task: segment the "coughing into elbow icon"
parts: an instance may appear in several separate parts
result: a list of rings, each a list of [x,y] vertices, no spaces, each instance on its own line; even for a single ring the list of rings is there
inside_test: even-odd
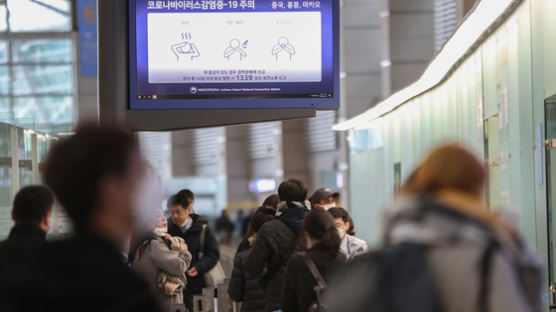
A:
[[[294,46],[290,43],[288,38],[283,36],[281,37],[280,37],[277,44],[273,47],[272,51],[272,55],[274,55],[275,56],[277,61],[278,61],[280,55],[289,55],[289,59],[291,60],[293,55],[295,55],[295,50]]]

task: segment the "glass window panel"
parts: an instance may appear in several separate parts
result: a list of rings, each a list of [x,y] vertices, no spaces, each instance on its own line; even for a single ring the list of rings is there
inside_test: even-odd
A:
[[[32,168],[29,168],[29,161],[32,157],[31,152],[31,136],[28,131],[20,128],[18,131],[18,151],[19,167],[20,187],[23,187],[32,184]]]
[[[31,65],[29,66],[14,66],[13,69],[14,73],[13,88],[14,95],[30,95],[40,93],[72,93],[72,70],[71,65]]]
[[[24,40],[26,41],[16,40],[12,41],[12,56],[13,62],[22,63],[34,63],[57,62],[72,63],[72,52],[71,41],[67,39],[47,40],[49,39],[40,39],[38,40]],[[0,45],[0,54],[2,50]],[[0,55],[0,62],[2,59]]]
[[[32,135],[29,131],[20,128],[18,131],[18,149],[19,169],[20,183],[20,187],[25,187],[25,186],[33,184],[33,176],[32,167],[30,161],[32,158]]]
[[[24,129],[19,128],[18,131],[18,154],[19,160],[28,160],[32,159],[32,134],[28,131]]]
[[[39,164],[44,162],[45,160],[50,147],[49,140],[46,136],[42,134],[38,134],[37,136],[38,160]]]
[[[7,97],[0,97],[0,122],[7,123],[11,123],[12,121],[12,116],[10,106],[9,98]]]
[[[3,4],[4,5],[0,5],[0,32],[4,32],[7,31],[7,19],[6,21],[7,10],[6,6]]]
[[[13,225],[11,218],[11,214],[12,192],[12,170],[11,166],[0,165],[0,240],[5,239],[8,235],[10,230]]]
[[[0,63],[2,64],[6,64],[8,61],[8,45],[7,41],[2,41],[4,40],[0,41]]]
[[[33,173],[32,171],[33,170],[26,167],[24,168],[20,168],[20,187],[22,188],[33,184]]]
[[[0,123],[0,157],[11,157],[11,130],[9,125],[2,123]]]
[[[9,18],[10,30],[14,32],[26,32],[49,31],[71,31],[71,2],[63,0],[7,0],[7,7],[10,13]]]
[[[33,122],[38,123],[67,124],[72,123],[73,111],[73,96],[50,96],[30,97],[18,97],[14,98],[14,109],[16,118],[33,120]]]
[[[4,96],[9,94],[9,77],[8,66],[4,65],[0,65],[0,95],[4,95]],[[0,100],[0,111],[2,111],[2,104]]]

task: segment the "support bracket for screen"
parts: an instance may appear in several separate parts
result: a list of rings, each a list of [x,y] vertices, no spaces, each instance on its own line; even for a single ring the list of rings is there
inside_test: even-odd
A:
[[[314,117],[316,113],[316,109],[224,109],[202,110],[129,110],[128,55],[129,44],[128,35],[128,0],[98,0],[99,64],[98,78],[99,98],[99,113],[100,123],[111,122],[125,123],[130,129],[138,131],[161,131],[219,126],[269,121]]]

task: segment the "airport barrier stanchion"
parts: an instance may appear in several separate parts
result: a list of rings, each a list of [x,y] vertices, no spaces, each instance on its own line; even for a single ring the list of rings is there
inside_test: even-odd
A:
[[[218,309],[218,312],[233,312],[233,306],[228,294],[228,288],[230,280],[231,279],[225,279],[223,284],[219,284],[217,288],[217,297],[218,301],[217,305]]]
[[[549,309],[550,312],[556,312],[556,284],[552,284],[550,285],[549,296],[550,296]]]
[[[215,301],[215,288],[210,287],[208,288],[204,288],[202,291],[202,295],[200,295],[194,296],[194,311],[192,312],[216,312]]]
[[[172,304],[170,308],[170,312],[187,312],[187,310],[184,304]]]
[[[205,298],[201,295],[197,295],[193,296],[193,311],[191,312],[203,312],[203,298]]]

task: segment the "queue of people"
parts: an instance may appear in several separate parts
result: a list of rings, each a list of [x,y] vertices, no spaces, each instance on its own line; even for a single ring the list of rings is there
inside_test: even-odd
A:
[[[365,241],[355,236],[354,222],[346,209],[338,207],[339,195],[326,188],[317,189],[307,200],[308,189],[302,181],[289,179],[279,185],[278,193],[268,197],[249,219],[246,235],[238,247],[228,291],[230,298],[242,304],[241,311],[251,312],[360,311],[541,311],[545,275],[542,262],[528,250],[516,227],[488,209],[481,199],[486,177],[484,165],[461,146],[448,145],[436,149],[407,180],[400,193],[385,211],[381,246],[369,251]],[[162,199],[156,187],[157,183],[143,163],[136,138],[130,133],[115,127],[88,125],[78,128],[76,134],[57,143],[50,152],[43,173],[46,186],[26,186],[14,197],[12,217],[15,224],[7,240],[0,243],[0,311],[166,311],[181,306],[193,312],[193,297],[211,284],[209,274],[219,267],[220,254],[217,240],[206,219],[194,212],[194,193],[184,189],[167,199],[168,220],[160,206]],[[46,241],[55,197],[75,224],[72,237],[57,241]],[[122,253],[127,253],[127,261],[122,260]]]

